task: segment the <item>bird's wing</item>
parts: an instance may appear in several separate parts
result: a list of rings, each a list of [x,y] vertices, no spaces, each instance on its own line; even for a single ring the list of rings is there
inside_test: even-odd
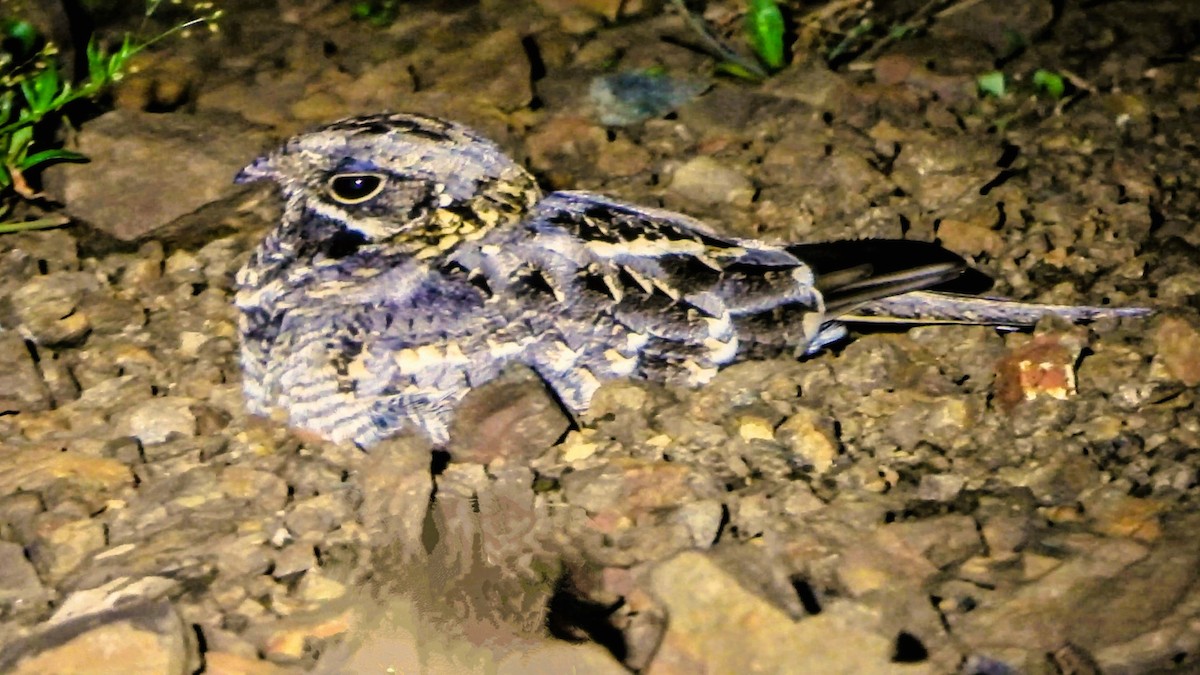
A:
[[[618,303],[628,295],[662,294],[702,312],[719,310],[708,303],[717,302],[735,315],[759,312],[783,304],[800,302],[821,307],[811,268],[782,248],[767,243],[719,235],[702,222],[674,212],[631,205],[586,192],[560,192],[551,194],[538,205],[535,216],[527,222],[539,247],[570,267],[600,275],[600,280]]]
[[[497,296],[526,298],[527,304],[558,315],[560,325],[569,326],[562,336],[569,350],[611,351],[611,374],[639,372],[646,375],[689,371],[686,381],[701,382],[737,357],[743,336],[739,319],[787,306],[803,318],[794,341],[808,345],[822,330],[824,309],[811,269],[781,247],[719,235],[698,221],[669,211],[639,207],[584,192],[555,192],[542,199],[517,229],[494,230],[476,246],[460,249],[449,258],[490,287]]]

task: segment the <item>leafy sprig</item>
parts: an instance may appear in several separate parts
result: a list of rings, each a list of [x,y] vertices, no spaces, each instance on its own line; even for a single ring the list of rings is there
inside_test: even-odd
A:
[[[34,199],[39,196],[26,179],[29,172],[48,163],[85,160],[84,155],[58,147],[42,147],[41,140],[60,124],[65,110],[76,101],[95,98],[119,80],[129,71],[132,60],[137,54],[163,39],[202,24],[214,28],[222,13],[209,2],[202,2],[192,7],[200,16],[176,25],[148,39],[127,33],[117,47],[109,51],[93,36],[86,47],[87,77],[77,85],[61,77],[55,45],[48,41],[35,51],[38,37],[33,25],[23,21],[9,21],[0,29],[14,49],[0,52],[0,233],[54,226],[63,223],[61,218],[44,218],[23,222],[3,220],[12,210],[17,199]],[[163,0],[147,0],[145,18],[152,14]]]

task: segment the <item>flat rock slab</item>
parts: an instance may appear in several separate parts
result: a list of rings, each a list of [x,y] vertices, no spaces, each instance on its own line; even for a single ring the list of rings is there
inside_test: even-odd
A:
[[[266,134],[235,114],[212,112],[191,115],[146,113],[119,109],[90,122],[81,130],[76,150],[90,159],[88,163],[56,165],[45,173],[47,191],[69,206],[71,215],[120,240],[133,241],[233,191],[232,178],[268,140]]]

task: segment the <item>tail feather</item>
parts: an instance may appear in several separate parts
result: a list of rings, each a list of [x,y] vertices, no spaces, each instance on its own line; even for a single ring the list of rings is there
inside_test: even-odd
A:
[[[835,318],[839,321],[857,323],[898,323],[911,324],[954,323],[1021,327],[1034,325],[1042,318],[1049,315],[1057,316],[1073,322],[1088,322],[1107,318],[1142,317],[1152,313],[1152,309],[1141,307],[1105,307],[1060,305],[1022,302],[1006,299],[939,292],[917,291],[879,299],[860,305]]]
[[[978,295],[992,288],[992,281],[988,276],[970,267],[962,257],[934,243],[907,240],[867,239],[791,245],[786,249],[814,269],[817,287],[823,295],[827,321],[859,323],[954,323],[1020,327],[1033,325],[1044,316],[1053,315],[1075,322],[1086,322],[1104,318],[1144,316],[1151,313],[1150,309],[1138,307],[1115,308],[1029,303]]]
[[[991,278],[970,267],[962,257],[934,243],[908,240],[866,239],[790,245],[786,249],[813,269],[817,287],[824,299],[826,312],[833,317],[863,304],[916,290],[938,290],[971,294],[985,291],[991,287]]]

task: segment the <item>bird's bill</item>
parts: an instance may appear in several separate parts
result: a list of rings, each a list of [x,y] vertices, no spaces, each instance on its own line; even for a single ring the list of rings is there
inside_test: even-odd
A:
[[[244,184],[269,179],[277,179],[279,174],[271,155],[265,155],[256,159],[237,173],[233,181],[238,184]]]

